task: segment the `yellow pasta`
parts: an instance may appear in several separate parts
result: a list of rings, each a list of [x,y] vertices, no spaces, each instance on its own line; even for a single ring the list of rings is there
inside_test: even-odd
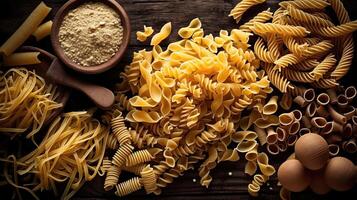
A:
[[[280,6],[285,9],[290,5],[298,9],[307,10],[321,10],[331,4],[324,0],[316,0],[312,1],[308,0],[295,0],[293,1],[284,1],[279,3]]]
[[[39,41],[45,37],[50,35],[52,27],[53,22],[52,21],[52,20],[49,21],[40,25],[32,34],[36,39],[38,41]]]
[[[322,78],[328,71],[329,70],[336,64],[337,60],[336,60],[334,55],[333,54],[329,54],[329,55],[325,57],[325,59],[321,61],[321,63],[316,66],[310,73],[313,75],[315,80],[318,80]]]
[[[277,111],[278,107],[277,103],[278,99],[278,96],[272,96],[266,104],[264,105],[263,110],[263,114],[266,115],[271,115],[273,114]]]
[[[139,178],[137,177],[135,177],[123,182],[116,185],[116,191],[115,193],[116,195],[121,197],[129,194],[141,189],[142,187],[142,185]]]
[[[142,31],[138,31],[136,32],[137,40],[141,42],[142,42],[146,41],[148,37],[150,37],[153,33],[154,31],[152,27],[148,27],[144,25],[144,29],[143,33]]]
[[[148,165],[144,168],[143,168],[141,172],[140,171],[142,181],[141,181],[147,194],[149,194],[153,192],[158,188],[156,183],[156,179],[157,179],[155,174],[153,168]]]
[[[274,13],[270,12],[270,8],[266,10],[259,13],[253,18],[244,24],[239,27],[240,30],[247,32],[251,32],[251,29],[249,28],[253,27],[255,22],[259,22],[264,23],[268,21],[273,18],[273,14]]]
[[[187,27],[186,27],[179,29],[178,33],[180,37],[184,38],[185,39],[189,38],[197,31],[201,28],[201,21],[197,18],[196,18],[192,20]]]
[[[269,179],[269,177],[261,174],[257,174],[255,175],[254,175],[252,183],[251,182],[248,186],[248,190],[249,194],[255,197],[257,197],[261,186]]]
[[[317,16],[315,16],[313,15],[298,9],[294,8],[294,6],[290,5],[287,7],[288,14],[295,19],[309,24],[315,26],[323,27],[327,27],[334,26],[334,24],[330,21]]]
[[[169,22],[165,24],[161,29],[159,33],[155,34],[152,38],[150,45],[154,46],[159,44],[170,35],[171,31],[171,22]]]
[[[51,10],[51,8],[47,7],[42,1],[33,11],[22,24],[16,31],[0,48],[0,53],[2,53],[7,56],[11,55],[19,46],[25,42],[28,37],[32,34]]]
[[[0,75],[0,84],[2,88],[0,92],[0,101],[2,102],[0,106],[0,118],[1,122],[0,129],[0,133],[9,135],[13,137],[18,134],[25,133],[28,129],[27,138],[32,138],[41,128],[41,127],[47,123],[51,116],[55,111],[63,106],[62,104],[55,102],[59,96],[56,86],[46,84],[45,80],[34,72],[29,71],[24,68],[12,68],[5,73]]]
[[[16,53],[12,54],[9,56],[5,56],[3,62],[4,66],[18,66],[29,65],[38,64],[42,62],[38,59],[38,56],[41,54],[38,52],[19,52],[21,53]]]
[[[284,36],[305,36],[310,33],[310,32],[303,27],[299,26],[281,25],[280,24],[266,23],[255,22],[254,24],[253,31],[257,33],[263,33],[261,34],[271,33],[275,33]]]
[[[235,19],[237,23],[239,22],[243,14],[251,7],[255,5],[260,4],[266,1],[267,0],[242,0],[232,9],[229,15],[230,16],[231,16]]]

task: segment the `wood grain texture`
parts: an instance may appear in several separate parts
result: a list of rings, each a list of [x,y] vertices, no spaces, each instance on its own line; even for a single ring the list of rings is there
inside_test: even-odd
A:
[[[118,81],[118,73],[122,70],[125,65],[129,63],[133,52],[145,48],[149,49],[149,40],[144,43],[139,43],[136,39],[135,32],[143,29],[144,25],[152,26],[157,32],[165,22],[171,21],[173,26],[173,33],[168,40],[163,41],[163,45],[178,39],[177,32],[179,28],[187,25],[191,19],[198,17],[201,19],[205,33],[210,33],[217,34],[220,29],[230,29],[239,27],[232,18],[228,17],[229,11],[241,0],[118,0],[127,11],[131,21],[132,29],[130,45],[121,63],[113,69],[100,75],[79,75],[84,79],[106,86],[111,86]],[[220,163],[216,169],[212,172],[213,181],[208,189],[200,186],[199,179],[197,171],[189,171],[182,177],[175,180],[174,183],[165,188],[161,196],[145,195],[142,190],[122,199],[142,200],[140,199],[180,200],[193,199],[191,200],[205,199],[209,200],[216,199],[252,199],[247,192],[247,186],[253,178],[243,174],[245,161],[242,157],[240,161],[233,163]],[[0,0],[0,43],[10,36],[39,2],[39,0]],[[115,199],[113,192],[104,192],[103,187],[104,178],[100,177],[96,177],[93,181],[86,183],[73,199],[80,200],[94,200]],[[331,193],[327,196],[320,197],[313,194],[309,191],[293,195],[293,199],[335,199],[338,197],[343,197],[343,199],[354,199],[353,197],[357,192],[357,187],[347,193],[339,193],[335,192]],[[264,185],[260,193],[259,199],[278,199],[279,189],[276,185],[278,183],[275,176],[268,181],[269,185]],[[74,93],[68,103],[66,110],[78,110],[92,105],[83,94],[78,93]],[[275,11],[279,0],[268,0],[268,2],[255,7],[243,15],[242,22],[246,21],[259,12],[270,7]],[[48,18],[53,18],[55,13],[66,0],[44,0],[53,10]],[[353,0],[345,0],[344,2],[353,20],[357,18],[356,7],[357,9],[357,1]],[[52,51],[48,37],[39,43],[35,43],[32,39],[28,40],[26,44],[34,44],[47,50]],[[356,68],[353,68],[343,81],[350,84],[357,85],[356,81],[353,78],[353,74],[357,73]],[[286,158],[288,154],[277,157],[272,156],[270,157],[277,170],[278,164]],[[51,198],[51,194],[44,193],[41,198],[46,199]],[[69,73],[79,76],[75,71],[68,70]],[[232,176],[228,176],[228,172],[232,172]],[[193,182],[194,178],[198,182]],[[355,58],[354,63],[357,63]]]

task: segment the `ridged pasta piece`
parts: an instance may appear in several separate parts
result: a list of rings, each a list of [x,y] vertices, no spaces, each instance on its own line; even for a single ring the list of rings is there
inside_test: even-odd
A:
[[[110,161],[108,157],[104,157],[102,163],[101,168],[100,166],[100,171],[98,171],[98,173],[101,177],[102,176],[111,168],[111,159]]]
[[[148,27],[144,25],[144,31],[138,31],[136,32],[137,40],[141,42],[142,42],[146,41],[148,37],[150,37],[153,33],[154,31],[152,27]]]
[[[106,177],[104,183],[104,190],[108,191],[114,188],[114,186],[118,183],[119,177],[121,173],[121,169],[118,167],[114,165],[110,165],[112,166],[108,169]]]
[[[157,180],[155,173],[154,174],[154,169],[148,165],[145,168],[144,167],[140,173],[141,175],[141,182],[144,187],[145,190],[147,194],[153,193],[158,187],[157,188],[156,178]]]
[[[279,7],[280,6],[286,9],[290,5],[296,8],[304,10],[322,10],[329,5],[330,5],[327,1],[323,0],[316,0],[312,1],[308,0],[295,0],[293,1],[284,1],[279,3]]]
[[[157,145],[157,138],[153,136],[153,135],[149,133],[149,130],[142,126],[136,125],[135,128],[135,130],[131,130],[129,131],[130,133],[133,145],[134,145],[139,149],[143,149],[149,147],[153,147],[156,143]]]
[[[154,35],[152,38],[150,45],[155,46],[159,44],[170,35],[171,31],[171,22],[169,22],[162,26],[162,29],[161,27],[160,32]]]
[[[269,178],[269,177],[262,174],[257,174],[255,175],[254,175],[252,183],[251,182],[248,186],[248,192],[251,196],[256,197],[257,197],[261,187]]]
[[[260,4],[266,1],[267,0],[242,0],[231,10],[229,16],[231,16],[235,19],[237,23],[239,22],[243,14],[251,7],[255,5]]]
[[[142,185],[140,181],[139,177],[135,177],[123,182],[116,185],[116,190],[115,194],[118,196],[122,197],[139,190],[142,188]]]
[[[118,148],[119,147],[119,143],[116,137],[114,136],[116,135],[110,134],[109,134],[107,138],[107,148],[110,149],[114,150]]]
[[[118,149],[114,155],[112,159],[112,164],[115,165],[120,168],[121,167],[125,164],[125,162],[128,157],[132,152],[134,148],[131,144],[126,143],[126,144],[121,145]]]
[[[274,57],[279,58],[281,53],[281,50],[283,45],[281,37],[275,34],[269,34],[267,37],[268,49]]]
[[[336,26],[326,27],[322,28],[318,28],[313,26],[309,27],[313,32],[317,33],[322,36],[327,37],[337,37],[347,35],[357,30],[357,20],[349,22]]]
[[[328,40],[324,40],[315,45],[313,45],[307,48],[303,55],[305,57],[310,57],[322,55],[326,54],[331,51],[331,50],[334,46],[332,42],[333,41]]]
[[[289,53],[291,54],[287,54],[281,57],[273,63],[275,64],[274,70],[279,70],[280,72],[282,68],[283,69],[291,65],[299,63],[302,59],[301,57],[295,55],[295,54]]]
[[[123,119],[122,114],[119,110],[115,110],[113,114],[114,114],[114,118],[111,121],[111,125],[113,132],[120,144],[121,145],[129,143],[130,145],[131,141],[131,138],[128,130],[124,123],[124,117]]]
[[[325,59],[321,61],[321,63],[316,66],[310,73],[312,75],[313,75],[315,80],[318,80],[324,76],[330,69],[334,67],[337,61],[335,58],[334,54],[330,54],[324,58]]]
[[[256,42],[255,43],[254,47],[254,51],[259,59],[265,62],[270,63],[274,63],[274,62],[277,58],[277,57],[273,55],[270,51],[267,50],[264,44],[264,42],[262,38],[258,38]]]
[[[266,66],[265,69],[267,71],[268,77],[272,84],[283,93],[286,93],[288,90],[288,88],[293,88],[293,87],[287,79],[280,74],[277,70],[273,70],[273,67]]]
[[[282,71],[282,75],[289,80],[304,83],[311,83],[315,81],[314,76],[312,75],[308,72],[297,71],[289,69],[283,69]]]
[[[288,93],[289,93],[294,97],[299,96],[303,96],[303,95],[306,90],[306,88],[304,87],[299,86],[295,85],[291,85],[293,86],[292,88],[288,88]]]
[[[127,111],[132,110],[133,108],[130,104],[128,100],[128,98],[125,94],[121,93],[117,93],[115,96],[115,100],[118,104],[116,105],[118,105],[118,109],[122,111],[126,110]]]
[[[284,18],[286,14],[285,9],[284,9],[281,7],[280,7],[274,12],[272,20],[272,23],[276,24],[280,24],[285,25],[285,21]]]
[[[331,74],[331,77],[333,77],[337,79],[337,80],[343,77],[348,71],[352,63],[352,61],[354,53],[354,43],[352,35],[350,34],[349,36],[348,34],[344,40],[342,47],[338,50],[341,52],[341,56],[339,61],[335,69]],[[347,11],[340,0],[329,0],[330,3],[336,14],[338,19],[341,24],[345,23],[350,22],[350,19]]]
[[[254,25],[254,27],[252,28],[254,32],[259,33],[265,34],[268,33],[275,33],[284,36],[297,36],[301,37],[305,36],[310,33],[308,30],[303,27],[299,26],[284,25],[269,23],[264,23],[255,22]]]
[[[290,4],[287,8],[288,14],[293,18],[296,20],[301,21],[314,26],[321,27],[327,27],[334,26],[334,24],[330,21],[317,16],[316,16],[295,8],[291,5]]]
[[[137,164],[139,165],[129,166],[131,167],[123,166],[122,165],[122,170],[128,172],[132,173],[138,176],[140,176],[140,172],[148,165],[146,164]]]
[[[247,32],[252,32],[250,28],[253,27],[255,22],[259,22],[264,23],[268,21],[273,18],[273,14],[270,10],[270,8],[268,8],[268,9],[259,13],[253,18],[244,24],[239,27],[240,30]]]
[[[313,70],[316,66],[320,64],[320,62],[319,62],[315,59],[306,59],[296,64],[292,65],[289,66],[289,68],[294,70],[301,71],[309,71]]]
[[[326,89],[335,87],[339,85],[336,81],[335,79],[321,79],[317,81],[312,83],[312,86],[318,88],[322,89]]]
[[[308,48],[308,43],[300,44],[292,37],[283,37],[283,40],[286,47],[294,54],[298,56],[301,56],[306,49]]]
[[[133,152],[132,154],[127,157],[126,161],[126,165],[127,167],[132,166],[138,165],[139,164],[144,163],[148,161],[151,161],[157,153],[161,151],[160,149],[154,148],[152,149],[146,149]]]

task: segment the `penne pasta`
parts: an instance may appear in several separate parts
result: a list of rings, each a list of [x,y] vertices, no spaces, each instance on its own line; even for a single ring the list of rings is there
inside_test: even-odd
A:
[[[41,54],[38,52],[18,52],[20,53],[16,53],[9,55],[11,56],[5,56],[4,59],[4,65],[7,66],[18,66],[29,65],[38,64],[42,62],[38,59],[38,56]]]
[[[41,2],[32,12],[16,31],[16,32],[12,34],[10,38],[0,47],[0,53],[2,53],[6,56],[8,56],[12,54],[18,47],[26,41],[26,40],[36,29],[48,14],[51,10],[45,3]]]
[[[312,102],[315,98],[315,93],[314,89],[308,89],[304,92],[303,96],[304,100],[308,102]]]
[[[40,25],[32,34],[36,39],[38,41],[39,41],[47,36],[49,36],[51,32],[53,22],[52,21],[52,20],[49,21]]]
[[[324,93],[322,93],[318,95],[316,101],[319,105],[324,106],[328,104],[329,104],[330,100],[330,96],[329,98],[328,94]]]

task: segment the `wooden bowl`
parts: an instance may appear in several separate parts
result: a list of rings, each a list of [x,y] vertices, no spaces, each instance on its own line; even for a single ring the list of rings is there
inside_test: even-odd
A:
[[[71,91],[69,88],[56,84],[50,79],[46,76],[46,73],[52,63],[56,58],[55,56],[48,52],[42,49],[36,47],[28,46],[24,46],[20,48],[19,48],[17,52],[26,52],[33,51],[40,52],[39,59],[41,62],[40,64],[30,65],[26,66],[26,69],[33,70],[35,70],[36,74],[37,74],[45,79],[46,83],[49,83],[54,84],[57,86],[57,90],[59,94],[59,95],[55,100],[56,102],[61,103],[62,103],[62,107],[57,109],[53,112],[52,113],[44,125],[48,124],[52,121],[59,115],[62,113],[63,109],[67,102],[69,98]]]
[[[84,3],[88,2],[88,0],[70,0],[66,3],[59,9],[54,18],[53,23],[51,34],[51,42],[54,50],[57,55],[64,64],[69,67],[79,72],[87,74],[97,74],[108,70],[113,67],[119,62],[127,48],[130,38],[130,34],[131,30],[129,17],[123,7],[118,3],[114,0],[94,0],[91,2],[99,2],[103,3],[107,5],[119,14],[121,20],[121,24],[123,27],[123,37],[122,42],[119,49],[113,57],[107,61],[99,65],[93,66],[82,66],[74,62],[69,58],[65,55],[59,41],[59,30],[64,18],[68,13],[69,11],[74,9]]]

